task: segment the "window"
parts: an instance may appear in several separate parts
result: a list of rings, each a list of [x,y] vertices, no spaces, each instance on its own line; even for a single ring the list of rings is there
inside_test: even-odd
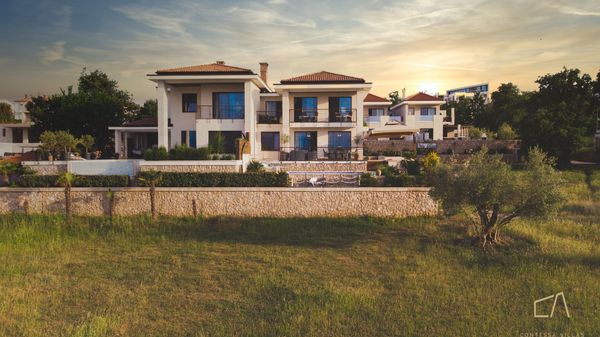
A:
[[[414,108],[410,107],[408,109],[408,114],[411,115],[415,115],[415,111]]]
[[[352,97],[329,97],[329,122],[336,122],[351,121],[352,117]]]
[[[194,130],[190,130],[189,133],[189,146],[192,148],[196,148],[196,131]]]
[[[232,154],[236,153],[236,140],[242,137],[242,131],[209,131],[209,147],[213,152],[222,153]]]
[[[351,132],[347,131],[332,131],[328,133],[329,143],[329,148],[351,148]]]
[[[186,130],[182,130],[181,133],[181,145],[187,145],[187,132]]]
[[[244,119],[245,104],[244,99],[244,92],[214,92],[213,95],[213,118],[218,119]]]
[[[261,150],[264,151],[279,151],[280,149],[280,136],[279,132],[262,132],[261,135]]]
[[[294,97],[294,122],[317,122],[317,97]]]
[[[262,112],[259,112],[258,117],[258,122],[264,124],[277,124],[281,123],[282,101],[266,101],[265,103],[266,111]]]
[[[311,131],[312,132],[302,131],[300,132],[294,132],[294,139],[295,149],[298,150],[317,151],[317,132]]]
[[[374,117],[383,116],[384,114],[384,108],[370,108],[369,111],[369,116]]]
[[[436,112],[436,109],[433,107],[422,107],[420,110],[420,120],[428,121],[432,121]]]
[[[197,94],[191,93],[186,93],[182,94],[182,112],[191,113],[195,113],[197,110]]]

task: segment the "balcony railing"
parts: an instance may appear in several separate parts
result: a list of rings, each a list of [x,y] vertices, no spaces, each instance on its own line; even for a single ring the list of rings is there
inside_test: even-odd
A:
[[[281,119],[282,115],[281,111],[257,111],[257,118],[258,124],[282,124]]]
[[[360,159],[358,150],[363,148],[355,147],[282,147],[280,150],[280,160],[283,161],[352,161]]]
[[[300,123],[355,123],[356,109],[340,109],[336,111],[330,111],[330,109],[314,109],[302,108],[300,109],[290,109],[290,113],[293,113],[293,122]]]
[[[244,105],[197,105],[196,119],[229,119],[233,120],[240,119],[244,119],[245,110]]]

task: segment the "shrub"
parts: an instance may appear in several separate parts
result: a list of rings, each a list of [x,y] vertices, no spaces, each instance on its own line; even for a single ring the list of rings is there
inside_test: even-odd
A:
[[[129,185],[129,177],[126,175],[75,175],[73,183],[73,187],[125,187]],[[57,175],[22,175],[19,179],[17,185],[21,187],[54,187],[59,186],[58,181],[60,177]]]
[[[147,149],[144,154],[144,160],[151,161],[163,160],[167,160],[169,159],[169,155],[167,151],[164,147],[157,147],[159,148],[155,148]]]
[[[285,187],[289,186],[289,178],[287,172],[253,172],[249,173],[219,172],[212,173],[184,172],[162,172],[162,180],[156,185],[159,187]],[[144,182],[147,172],[140,172],[138,175],[138,184],[141,186],[149,186]]]
[[[252,160],[247,166],[246,171],[249,172],[264,172],[265,170],[265,169],[262,163],[258,162],[259,161]]]
[[[207,160],[209,153],[208,148],[193,148],[186,145],[178,145],[169,151],[169,159],[174,160]]]
[[[517,134],[516,133],[509,124],[505,123],[503,123],[498,129],[497,135],[497,139],[504,140],[512,140],[517,138]]]
[[[419,160],[415,159],[413,160],[406,160],[402,161],[402,165],[403,167],[409,175],[420,175],[421,173],[421,163]]]
[[[440,158],[436,151],[432,151],[427,154],[423,159],[422,164],[423,162],[423,167],[426,171],[430,171],[432,169],[440,163]]]
[[[482,130],[478,128],[473,127],[469,129],[469,135],[471,139],[481,139],[483,135],[483,131]]]
[[[360,175],[359,185],[363,187],[367,187],[376,186],[377,184],[377,179],[374,177],[369,173],[364,173]]]

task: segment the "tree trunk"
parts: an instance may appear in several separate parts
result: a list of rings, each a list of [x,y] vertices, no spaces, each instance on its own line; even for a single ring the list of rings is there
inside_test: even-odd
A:
[[[71,199],[71,187],[66,185],[65,190],[65,204],[66,220],[68,224],[70,224],[72,219]]]
[[[153,183],[150,188],[150,194],[151,212],[151,216],[153,221],[156,220],[157,216],[157,214],[155,200],[156,195],[155,197],[156,192],[155,188],[155,184]]]

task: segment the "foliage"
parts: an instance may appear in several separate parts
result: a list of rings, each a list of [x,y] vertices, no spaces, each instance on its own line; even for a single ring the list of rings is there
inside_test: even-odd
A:
[[[440,157],[437,152],[433,151],[432,151],[423,157],[422,162],[423,168],[427,171],[429,171],[435,168],[440,162]]]
[[[127,187],[129,184],[129,177],[126,175],[74,175],[72,183],[72,187]],[[61,186],[57,183],[60,177],[56,175],[45,175],[25,174],[20,176],[17,185],[21,187],[54,187]]]
[[[162,172],[162,180],[156,185],[160,187],[285,187],[289,186],[289,178],[287,172],[256,172],[244,173],[216,172],[212,173],[184,172]],[[149,172],[140,172],[138,175],[138,182],[140,186],[149,186],[146,178]]]
[[[9,179],[10,175],[18,171],[18,166],[11,162],[4,160],[0,160],[0,174],[2,177],[2,183],[8,185],[9,183]]]
[[[88,153],[92,148],[95,142],[94,137],[90,135],[82,135],[79,139],[79,145],[80,143],[83,147],[86,153]]]
[[[391,102],[391,106],[397,105],[397,104],[401,103],[402,100],[398,91],[393,91],[388,94],[388,96]]]
[[[517,134],[516,133],[510,125],[506,123],[503,123],[498,129],[497,133],[496,138],[502,140],[513,140],[518,138]]]
[[[163,147],[154,147],[156,148],[151,148],[147,149],[144,153],[144,160],[150,161],[167,160],[169,159],[169,154],[165,148]]]
[[[27,107],[33,121],[32,134],[39,134],[44,131],[67,130],[77,138],[85,134],[92,135],[96,141],[96,145],[105,153],[110,153],[107,149],[114,145],[112,138],[114,134],[108,130],[109,126],[121,125],[137,107],[128,92],[119,89],[116,81],[110,79],[107,74],[97,70],[88,73],[84,68],[78,81],[78,91],[74,92],[71,86],[57,94],[46,97],[39,96],[32,98],[32,102],[28,103]]]
[[[421,170],[422,166],[420,161],[416,158],[411,159],[407,158],[401,162],[402,167],[404,168],[409,175],[414,175],[416,176],[421,174]]]
[[[588,74],[581,74],[580,70],[563,68],[561,72],[554,74],[549,74],[538,78],[539,90],[533,93],[530,99],[527,117],[522,119],[519,129],[524,149],[538,146],[545,151],[558,158],[558,163],[561,168],[569,165],[572,155],[585,144],[586,140],[593,134],[595,129],[593,92],[594,82]]]
[[[147,99],[135,114],[135,116],[131,118],[132,120],[136,119],[140,119],[150,117],[157,117],[158,105],[157,99],[149,99],[148,101]]]
[[[362,173],[359,179],[359,185],[362,187],[370,187],[377,186],[377,180],[372,174],[365,172],[366,173]]]
[[[529,98],[531,94],[527,92],[521,92],[517,86],[511,83],[503,83],[491,95],[492,101],[489,105],[485,115],[479,121],[476,125],[494,131],[499,131],[500,126],[504,124],[515,126],[519,125],[526,114],[527,116],[527,106]]]
[[[453,108],[455,109],[455,118],[456,124],[467,125],[477,125],[478,121],[481,120],[486,111],[485,98],[478,92],[472,97],[468,97],[460,96],[457,101],[452,101],[443,105],[442,108],[449,111]]]
[[[184,144],[182,145],[178,145],[169,151],[169,160],[207,160],[209,153],[208,148],[193,148]]]
[[[382,165],[377,168],[381,171],[382,176],[384,176],[384,186],[391,187],[418,186],[417,178],[414,176],[410,176],[405,173],[401,172],[396,168],[388,165]],[[414,160],[410,162],[415,162]]]
[[[61,149],[65,155],[65,156],[73,150],[78,144],[78,139],[76,139],[73,135],[66,131],[60,130],[55,132],[55,134],[56,144],[57,148]]]
[[[0,102],[0,123],[11,123],[16,121],[15,119],[15,115],[12,109],[11,105],[8,104],[4,102]]]
[[[433,177],[432,197],[440,201],[447,212],[453,212],[463,208],[477,215],[474,221],[474,228],[479,238],[484,244],[488,242],[498,242],[500,231],[516,217],[544,216],[551,214],[555,211],[562,200],[562,196],[559,188],[562,181],[559,174],[552,166],[552,161],[536,147],[530,151],[524,171],[517,173],[497,155],[491,155],[485,149],[473,155],[469,161],[463,164],[454,163],[449,165],[441,164],[436,168]]]
[[[483,135],[484,131],[481,129],[476,127],[472,127],[470,128],[469,129],[469,137],[472,139],[481,139]]]
[[[59,151],[60,149],[57,142],[56,135],[54,132],[50,131],[44,131],[40,136],[40,141],[41,143],[40,148],[45,151],[49,153],[54,153]]]
[[[264,165],[258,161],[253,160],[249,162],[246,169],[246,172],[264,172],[265,170]]]
[[[225,150],[225,138],[221,132],[217,132],[214,137],[210,140],[209,149],[211,153],[220,154],[222,154]]]

